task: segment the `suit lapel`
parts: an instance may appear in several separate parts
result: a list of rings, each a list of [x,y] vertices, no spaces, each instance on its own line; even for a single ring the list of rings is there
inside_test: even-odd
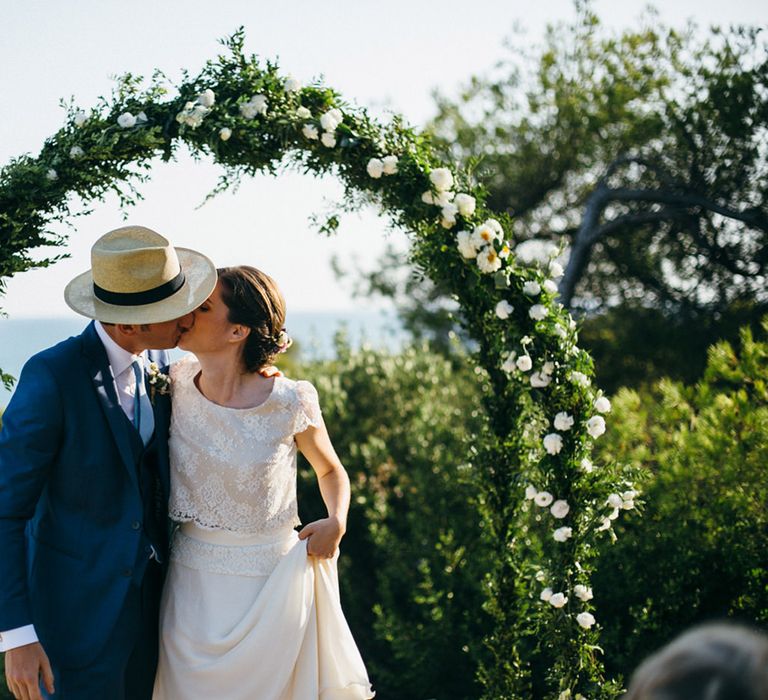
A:
[[[133,442],[131,433],[132,427],[128,421],[119,403],[116,393],[114,380],[106,352],[92,322],[85,330],[82,335],[83,347],[89,374],[99,400],[103,413],[111,431],[120,454],[132,480],[138,484],[135,463],[135,446]]]

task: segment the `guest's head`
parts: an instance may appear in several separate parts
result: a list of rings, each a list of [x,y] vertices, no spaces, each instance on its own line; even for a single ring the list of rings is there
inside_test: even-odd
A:
[[[645,660],[635,672],[624,700],[768,700],[768,637],[740,625],[720,623],[701,626],[685,633]]]
[[[191,331],[183,336],[179,346],[200,355],[215,352],[229,352],[237,355],[244,372],[252,373],[272,364],[276,356],[284,347],[285,301],[274,280],[261,271],[249,266],[218,268],[218,281],[212,295],[195,311],[195,323]]]

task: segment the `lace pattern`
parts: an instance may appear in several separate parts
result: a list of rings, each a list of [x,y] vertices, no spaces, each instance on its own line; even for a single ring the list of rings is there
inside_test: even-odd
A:
[[[221,574],[248,576],[269,576],[281,558],[295,545],[296,539],[295,534],[290,530],[290,536],[281,538],[276,541],[263,544],[245,545],[227,545],[205,542],[189,537],[178,530],[174,536],[170,559],[174,562],[194,569]]]
[[[171,466],[171,497],[169,507],[170,517],[177,522],[193,522],[206,529],[220,529],[243,534],[261,533],[299,524],[296,497],[296,464],[297,450],[294,436],[312,426],[320,426],[322,418],[316,391],[310,383],[279,377],[275,378],[271,395],[261,404],[253,408],[235,409],[219,406],[209,401],[201,394],[194,381],[201,368],[194,356],[187,356],[171,367],[173,405],[169,445]]]

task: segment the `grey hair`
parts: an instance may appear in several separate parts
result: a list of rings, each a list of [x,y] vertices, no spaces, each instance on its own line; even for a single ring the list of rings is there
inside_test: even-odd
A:
[[[710,623],[694,629],[683,634],[645,660],[634,673],[628,691],[622,700],[768,700],[768,637],[744,626],[727,623]]]

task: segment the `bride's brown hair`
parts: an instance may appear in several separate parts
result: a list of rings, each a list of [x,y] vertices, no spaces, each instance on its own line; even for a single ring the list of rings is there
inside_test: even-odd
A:
[[[237,266],[216,269],[222,286],[222,298],[228,309],[228,319],[230,323],[239,324],[250,328],[250,333],[244,343],[242,359],[246,372],[253,373],[273,363],[276,356],[280,350],[279,337],[285,322],[285,301],[275,281],[266,274],[255,268],[248,266]]]

